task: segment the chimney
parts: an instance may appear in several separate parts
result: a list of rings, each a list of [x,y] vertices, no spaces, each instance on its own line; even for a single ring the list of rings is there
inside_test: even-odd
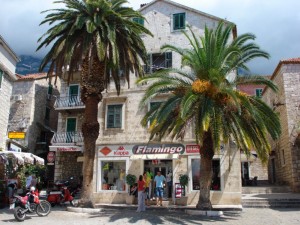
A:
[[[144,6],[148,4],[146,3],[144,3],[140,5],[140,8],[144,7]]]

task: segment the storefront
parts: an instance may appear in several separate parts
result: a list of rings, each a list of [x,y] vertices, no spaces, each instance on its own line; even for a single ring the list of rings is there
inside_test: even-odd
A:
[[[159,170],[167,178],[170,184],[165,190],[164,199],[175,200],[174,188],[176,183],[179,183],[179,175],[186,174],[190,177],[186,193],[189,198],[188,204],[196,204],[198,199],[199,189],[200,150],[199,146],[195,144],[149,144],[127,145],[107,145],[97,146],[97,165],[95,169],[95,185],[96,189],[95,196],[95,203],[125,203],[125,199],[128,192],[128,185],[125,184],[125,174],[133,174],[137,177],[145,171],[154,176]],[[240,171],[239,162],[235,163],[236,159],[235,154],[228,152],[225,153],[224,146],[215,156],[213,160],[212,194],[212,198],[219,202],[223,203],[220,199],[224,192],[236,191],[237,197],[232,201],[240,203]],[[228,169],[235,171],[237,168],[238,173],[234,173],[234,180],[228,173]],[[153,195],[153,183],[152,185],[151,192]],[[228,199],[223,202],[228,204]],[[232,182],[228,185],[228,181]]]

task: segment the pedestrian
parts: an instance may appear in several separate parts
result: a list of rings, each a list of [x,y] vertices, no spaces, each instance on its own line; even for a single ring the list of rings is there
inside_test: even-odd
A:
[[[144,172],[143,176],[145,183],[145,202],[147,206],[150,206],[150,201],[149,203],[150,198],[149,191],[149,187],[151,180],[151,176],[150,178],[147,174],[147,172]]]
[[[157,206],[162,206],[162,201],[164,189],[165,184],[166,180],[166,179],[161,173],[161,171],[157,171],[157,175],[155,176],[154,180],[156,191],[156,200]]]
[[[31,187],[32,177],[28,172],[25,172],[26,182],[26,189],[29,189]]]
[[[13,183],[8,184],[7,189],[8,187],[8,193],[9,203],[11,204],[13,201],[14,194],[17,189],[17,183],[15,182],[11,182]]]
[[[145,201],[145,182],[143,178],[143,175],[141,175],[139,176],[138,185],[138,205],[137,212],[145,211],[146,210]]]

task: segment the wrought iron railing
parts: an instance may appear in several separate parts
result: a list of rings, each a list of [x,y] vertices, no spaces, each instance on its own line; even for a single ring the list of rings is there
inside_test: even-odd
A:
[[[51,142],[54,143],[78,143],[83,142],[83,139],[82,132],[58,132],[60,133],[55,133],[53,137]]]
[[[54,105],[54,108],[58,109],[61,108],[84,108],[85,106],[83,102],[81,101],[80,96],[76,96],[78,95],[74,96],[60,97],[57,97],[57,98]]]

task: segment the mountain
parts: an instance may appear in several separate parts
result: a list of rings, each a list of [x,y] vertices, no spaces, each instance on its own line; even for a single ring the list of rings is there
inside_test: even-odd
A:
[[[39,67],[42,60],[41,58],[37,58],[29,55],[22,55],[18,57],[21,59],[20,62],[17,63],[16,68],[16,73],[19,74],[24,75],[28,74],[35,73],[39,72]],[[49,68],[49,66],[45,66],[47,67],[43,70],[43,72],[47,72]]]

